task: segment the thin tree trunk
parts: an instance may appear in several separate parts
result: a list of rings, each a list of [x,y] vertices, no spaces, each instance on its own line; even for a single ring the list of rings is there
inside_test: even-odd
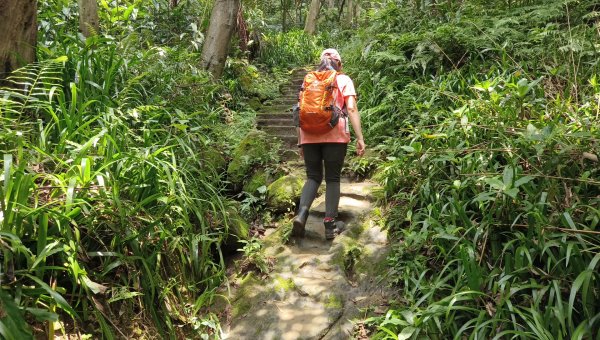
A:
[[[96,0],[78,0],[79,8],[79,26],[80,30],[85,37],[88,37],[99,32],[99,27],[98,6]]]
[[[287,31],[287,20],[289,8],[287,0],[281,0],[282,16],[282,31],[285,32]]]
[[[328,9],[332,9],[335,8],[335,0],[329,0],[327,1],[328,7]]]
[[[354,1],[352,0],[347,0],[347,10],[346,23],[347,27],[351,27],[354,19]]]
[[[310,6],[309,11],[307,16],[304,30],[307,34],[312,35],[314,35],[316,31],[316,27],[320,6],[320,0],[312,0]]]
[[[212,10],[209,26],[203,46],[201,58],[201,66],[212,74],[216,78],[220,78],[222,74],[227,57],[231,39],[236,27],[236,21],[238,12],[240,5],[240,0],[216,0]]]
[[[35,61],[36,46],[37,40],[37,4],[36,0],[0,0],[0,84],[5,85],[3,81],[12,71],[29,63]]]
[[[243,9],[241,5],[239,6],[236,22],[236,26],[240,42],[239,43],[239,47],[242,52],[247,52],[248,48],[249,38],[249,34],[247,26],[245,19],[243,15]]]
[[[341,0],[341,3],[339,3],[338,18],[338,22],[341,22],[343,11],[346,1],[347,0]]]
[[[305,19],[303,16],[303,10],[304,4],[307,0],[295,0],[295,19],[294,24],[298,25],[299,24],[305,24]]]

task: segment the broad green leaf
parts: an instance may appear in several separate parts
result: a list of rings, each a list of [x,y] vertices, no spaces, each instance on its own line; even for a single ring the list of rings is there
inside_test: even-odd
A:
[[[408,326],[410,327],[405,327],[398,335],[398,340],[406,340],[410,338],[414,333],[417,329],[414,327]]]
[[[520,186],[529,182],[535,178],[531,176],[524,176],[515,181],[514,186],[516,188],[520,187]]]
[[[488,184],[494,189],[497,190],[502,190],[504,187],[504,183],[499,179],[495,177],[491,177],[493,178],[484,178],[484,181]]]
[[[474,202],[481,202],[494,201],[496,198],[496,194],[491,192],[481,192],[483,193],[479,193],[474,199]]]
[[[563,216],[568,225],[571,229],[577,229],[575,224],[572,219],[569,213],[564,211]]]
[[[11,181],[12,154],[5,154],[3,155],[4,161],[4,167],[3,178],[2,178],[4,182],[4,191],[3,195],[8,195],[8,188]]]
[[[514,199],[518,195],[519,191],[519,189],[517,188],[512,188],[510,189],[502,191],[509,196]]]
[[[95,294],[102,294],[106,291],[108,287],[105,286],[92,281],[87,275],[83,275],[81,276],[82,282],[87,288],[88,288]]]
[[[52,61],[59,63],[63,63],[68,61],[68,57],[66,56],[61,56],[56,58]]]
[[[56,302],[58,306],[74,318],[78,317],[76,313],[64,298],[47,284],[38,278],[34,276],[30,275],[24,275],[35,282],[47,292]]]
[[[45,309],[28,307],[25,310],[35,316],[35,318],[39,321],[50,321],[54,322],[59,320],[58,316],[59,315],[55,313]]]
[[[573,312],[576,308],[575,303],[576,296],[578,292],[585,282],[591,279],[593,272],[590,268],[580,273],[577,277],[573,283],[571,288],[569,297],[568,316],[569,324],[573,327]]]
[[[511,188],[513,183],[514,174],[515,172],[513,167],[511,166],[506,166],[503,172],[503,183],[506,189],[507,188]]]
[[[24,317],[22,312],[18,305],[16,304],[14,299],[3,290],[5,289],[0,289],[0,304],[2,308],[3,315],[0,319],[0,334],[5,339],[33,339],[30,328]]]
[[[55,241],[45,246],[41,252],[37,255],[35,260],[31,266],[30,265],[30,270],[35,269],[37,266],[41,261],[45,261],[48,257],[59,252],[63,251],[62,245],[61,245],[59,241]]]

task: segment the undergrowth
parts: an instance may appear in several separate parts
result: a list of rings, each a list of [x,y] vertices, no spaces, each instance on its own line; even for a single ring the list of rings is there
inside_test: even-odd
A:
[[[220,330],[215,315],[198,313],[209,304],[225,275],[223,246],[230,247],[232,219],[239,218],[238,206],[227,195],[225,168],[232,149],[253,126],[255,111],[246,104],[253,96],[260,101],[275,95],[283,76],[274,79],[242,59],[232,58],[223,81],[215,81],[199,67],[198,23],[189,24],[190,16],[207,10],[204,3],[186,0],[173,12],[165,0],[144,8],[139,2],[102,2],[101,20],[104,33],[85,39],[77,33],[77,3],[58,0],[40,2],[38,62],[25,67],[8,78],[13,87],[0,89],[0,145],[2,164],[0,171],[0,335],[7,339],[70,334],[108,338],[155,337],[215,336]]]
[[[375,171],[384,189],[388,228],[393,241],[388,278],[399,290],[402,298],[384,316],[368,319],[375,339],[510,338],[559,339],[592,339],[600,330],[600,277],[598,267],[600,259],[600,178],[598,158],[600,154],[598,56],[595,44],[599,36],[596,4],[586,1],[530,2],[509,7],[468,1],[459,6],[422,8],[385,2],[380,11],[371,12],[371,26],[360,33],[347,49],[349,72],[358,85],[359,103],[365,127],[367,143],[382,155]]]

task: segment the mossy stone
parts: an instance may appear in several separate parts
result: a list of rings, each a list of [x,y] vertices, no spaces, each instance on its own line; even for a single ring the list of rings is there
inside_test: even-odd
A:
[[[228,201],[230,202],[226,208],[228,221],[228,234],[223,245],[222,250],[227,254],[231,254],[236,252],[243,245],[240,241],[249,239],[249,224],[240,216],[238,207],[239,203],[234,201]]]
[[[214,169],[217,173],[221,173],[225,170],[227,165],[227,161],[224,155],[219,151],[215,147],[206,145],[200,152],[201,157],[204,162],[210,167]]]
[[[326,301],[325,302],[325,307],[331,309],[342,309],[343,307],[343,300],[341,296],[332,293],[328,296]]]
[[[276,292],[287,292],[291,291],[296,288],[296,286],[294,282],[291,278],[286,279],[282,277],[278,276],[275,279],[274,284],[274,288]]]
[[[251,130],[241,141],[237,147],[233,151],[231,161],[227,169],[228,180],[238,189],[242,187],[244,180],[251,173],[255,165],[267,162],[270,158],[270,153],[272,146],[268,139],[268,135],[263,131]]]
[[[304,182],[302,178],[292,175],[288,175],[280,178],[269,185],[267,192],[267,203],[270,208],[276,211],[282,212],[291,210],[295,207],[295,203],[300,197]]]
[[[260,99],[256,97],[253,97],[248,100],[248,106],[254,110],[258,110],[263,106]]]
[[[256,194],[258,188],[262,187],[267,185],[270,175],[262,169],[258,169],[252,176],[243,187],[243,191],[252,194]]]

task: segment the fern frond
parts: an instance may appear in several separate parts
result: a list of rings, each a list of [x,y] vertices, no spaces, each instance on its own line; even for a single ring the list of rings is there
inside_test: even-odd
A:
[[[7,78],[7,82],[12,86],[0,88],[0,114],[5,115],[20,115],[27,111],[34,112],[48,107],[52,101],[53,94],[62,91],[62,75],[64,64],[64,58],[49,60],[33,63],[16,70]]]

